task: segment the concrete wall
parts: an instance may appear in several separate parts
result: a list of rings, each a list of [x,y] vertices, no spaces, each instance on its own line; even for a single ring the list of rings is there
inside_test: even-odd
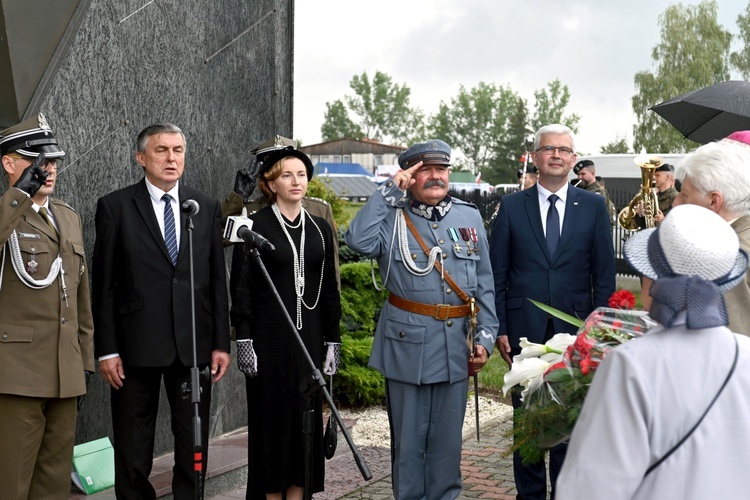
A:
[[[246,162],[246,153],[253,145],[276,134],[292,137],[293,0],[93,0],[85,19],[41,107],[68,157],[60,169],[56,195],[81,212],[89,264],[95,239],[94,214],[98,197],[141,180],[143,173],[134,160],[134,138],[143,127],[156,121],[170,121],[181,127],[187,136],[186,171],[181,181],[221,199],[232,189],[235,171]],[[214,387],[211,424],[212,436],[246,425],[244,380],[233,365],[228,376]],[[111,435],[108,385],[96,374],[78,422],[77,443]],[[162,394],[162,416],[158,422],[156,454],[172,449],[165,394]],[[8,179],[3,177],[1,189],[6,189]]]

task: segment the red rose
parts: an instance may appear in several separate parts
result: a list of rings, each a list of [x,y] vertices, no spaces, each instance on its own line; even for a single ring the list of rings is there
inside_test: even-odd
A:
[[[610,308],[619,309],[633,309],[635,306],[635,297],[631,291],[627,290],[618,290],[612,294],[612,295],[609,299],[608,304]]]

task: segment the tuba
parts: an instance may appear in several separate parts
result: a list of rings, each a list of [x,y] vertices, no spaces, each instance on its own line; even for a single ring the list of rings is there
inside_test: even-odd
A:
[[[645,228],[651,228],[655,227],[655,216],[659,211],[658,199],[655,188],[653,187],[655,170],[664,163],[660,157],[653,155],[640,155],[634,158],[634,163],[640,167],[641,171],[641,183],[640,190],[627,206],[618,214],[618,221],[623,228],[630,231],[636,231],[643,228],[635,220],[636,216],[642,216],[645,220]]]

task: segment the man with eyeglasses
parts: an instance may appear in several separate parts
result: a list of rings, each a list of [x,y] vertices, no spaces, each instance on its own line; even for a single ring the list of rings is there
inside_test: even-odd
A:
[[[93,346],[93,327],[88,279],[80,216],[64,202],[51,198],[57,179],[57,163],[66,154],[59,146],[42,113],[0,132],[0,156],[11,187],[0,198],[0,354],[0,482],[3,498],[32,498],[67,499],[70,491],[70,475],[76,425],[77,400],[85,394],[88,374],[94,371]]]
[[[544,312],[527,299],[534,299],[578,318],[585,318],[597,307],[606,305],[615,288],[615,261],[608,213],[604,198],[573,186],[566,179],[576,160],[574,134],[568,127],[557,124],[544,126],[536,133],[532,161],[539,169],[539,178],[536,186],[504,197],[491,233],[490,252],[496,291],[495,303],[499,326],[496,344],[504,360],[511,366],[513,357],[521,352],[520,339],[526,338],[531,342],[544,343],[557,333],[576,333],[575,327]],[[526,465],[516,451],[513,457],[517,499],[546,499],[546,473],[544,461]],[[550,449],[550,482],[552,486],[551,499],[555,494],[555,483],[564,459],[566,445],[562,444]],[[521,406],[520,393],[514,392],[512,396],[514,408]]]

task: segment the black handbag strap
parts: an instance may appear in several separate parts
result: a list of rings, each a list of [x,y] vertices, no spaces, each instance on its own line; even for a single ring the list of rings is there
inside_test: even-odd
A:
[[[732,376],[735,370],[738,360],[739,349],[737,340],[735,335],[734,339],[735,343],[735,354],[733,363],[728,374],[723,383],[701,417],[685,436],[676,444],[660,459],[649,467],[644,475],[644,479],[646,477],[680,447],[693,433],[697,429],[721,394]]]

